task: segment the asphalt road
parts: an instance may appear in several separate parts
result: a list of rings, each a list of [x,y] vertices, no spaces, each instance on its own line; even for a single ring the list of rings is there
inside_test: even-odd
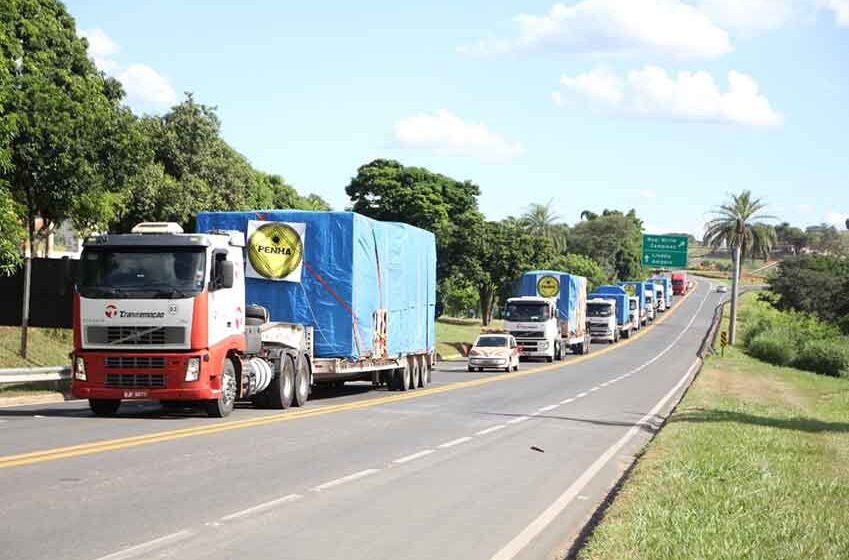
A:
[[[695,355],[719,298],[704,280],[656,324],[632,340],[613,346],[594,346],[592,354],[552,365],[525,363],[517,374],[467,373],[463,363],[445,363],[435,370],[430,388],[406,393],[379,392],[357,384],[335,391],[322,391],[304,408],[281,412],[241,408],[225,421],[209,419],[191,411],[164,411],[153,405],[132,404],[123,407],[119,419],[94,418],[82,402],[0,409],[0,559],[114,560],[140,558],[177,558],[374,559],[378,558],[547,559],[560,555],[688,383]]]

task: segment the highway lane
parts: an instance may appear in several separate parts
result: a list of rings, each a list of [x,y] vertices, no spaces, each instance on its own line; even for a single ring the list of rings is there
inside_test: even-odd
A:
[[[621,445],[604,465],[597,463],[680,382],[692,361],[717,299],[704,283],[670,315],[633,343],[574,363],[551,367],[522,364],[525,371],[544,370],[518,377],[468,373],[451,364],[434,373],[435,386],[444,391],[392,402],[382,401],[393,394],[349,388],[350,394],[313,402],[308,409],[318,412],[327,406],[365,405],[293,420],[257,425],[0,469],[0,512],[5,522],[0,531],[0,558],[62,557],[71,559],[180,557],[191,558],[269,557],[286,558],[322,558],[340,554],[356,558],[490,558],[504,550],[503,558],[548,558],[570,538],[616,478],[625,461],[647,437],[646,429]],[[0,448],[3,456],[58,445],[172,430],[176,426],[210,426],[216,422],[186,414],[154,419],[144,406],[122,419],[90,419],[77,402],[58,406],[17,408],[0,412]],[[597,471],[561,511],[551,506],[596,463]],[[226,423],[273,416],[269,411],[239,410]],[[470,379],[498,380],[474,386],[457,386]]]

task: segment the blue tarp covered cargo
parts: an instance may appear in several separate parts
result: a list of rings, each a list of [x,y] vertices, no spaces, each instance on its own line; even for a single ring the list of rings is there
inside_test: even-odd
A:
[[[640,311],[642,316],[644,310],[647,306],[644,295],[646,287],[644,282],[634,281],[620,282],[620,284],[631,297],[637,297]]]
[[[413,352],[432,351],[435,344],[435,317],[436,255],[434,234],[406,224],[376,221],[352,212],[323,212],[292,210],[266,210],[262,211],[200,212],[197,218],[197,232],[202,233],[217,230],[234,230],[244,232],[247,239],[249,221],[304,223],[303,264],[300,282],[278,281],[246,277],[246,303],[263,305],[270,310],[271,320],[298,323],[314,327],[314,352],[317,357],[363,358],[375,355],[375,334],[380,332],[380,310],[386,310],[386,347],[389,356]]]
[[[521,277],[516,286],[515,296],[556,297],[559,319],[569,322],[569,335],[579,335],[583,334],[586,317],[587,281],[585,277],[570,274],[565,272],[557,271],[540,270],[527,272]],[[556,278],[559,284],[559,292],[551,296],[543,284],[541,289],[541,281],[551,277]]]
[[[630,322],[630,312],[629,295],[622,286],[604,285],[597,288],[593,293],[589,295],[589,299],[598,298],[613,300],[616,305],[616,312],[617,322],[620,326],[625,325]]]

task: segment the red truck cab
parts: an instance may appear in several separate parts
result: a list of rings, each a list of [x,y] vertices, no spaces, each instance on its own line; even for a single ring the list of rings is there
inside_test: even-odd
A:
[[[673,273],[671,277],[672,281],[672,285],[673,295],[686,295],[688,288],[687,274],[684,272],[676,272],[678,273]]]

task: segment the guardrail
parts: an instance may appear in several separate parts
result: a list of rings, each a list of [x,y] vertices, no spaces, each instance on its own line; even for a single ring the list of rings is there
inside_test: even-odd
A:
[[[36,382],[59,381],[70,379],[71,374],[69,366],[54,366],[52,367],[18,368],[10,368],[0,369],[0,383],[23,383]]]

